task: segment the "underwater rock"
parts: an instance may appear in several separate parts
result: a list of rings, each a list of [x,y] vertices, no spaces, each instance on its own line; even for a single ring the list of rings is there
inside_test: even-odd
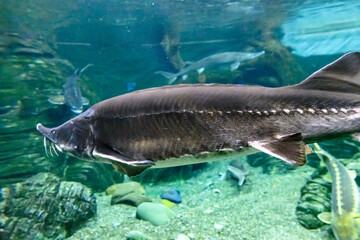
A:
[[[308,229],[313,229],[321,227],[325,225],[325,224],[317,218],[318,214],[331,211],[331,183],[327,182],[323,178],[327,172],[326,167],[321,167],[316,169],[309,180],[307,181],[305,185],[301,190],[301,195],[298,204],[296,208],[296,215],[299,223],[304,227]]]
[[[54,175],[49,173],[40,173],[32,177],[21,183],[14,184],[2,189],[3,200],[0,203],[1,212],[0,221],[0,239],[63,239],[73,234],[78,227],[88,219],[94,216],[97,208],[96,203],[96,198],[90,189],[79,183],[73,182],[62,181]]]
[[[126,240],[150,240],[152,239],[141,232],[137,231],[132,231],[126,234]]]
[[[259,66],[257,71],[262,68],[263,73],[265,72],[268,74],[262,74],[262,77],[266,76],[277,79],[278,86],[291,85],[296,84],[304,79],[305,75],[301,67],[294,58],[290,51],[278,40],[277,31],[286,19],[287,15],[287,11],[278,11],[278,4],[283,1],[281,0],[276,4],[272,1],[264,1],[262,7],[266,17],[259,19],[256,26],[261,33],[261,39],[252,42],[254,46],[258,47],[266,52],[262,62],[263,67]],[[275,10],[278,14],[272,14]]]
[[[182,202],[182,198],[179,190],[175,189],[169,189],[171,190],[167,190],[163,192],[160,196],[161,199],[165,199],[174,203],[176,203],[178,204]]]
[[[138,206],[142,203],[145,202],[152,202],[152,199],[144,195],[131,192],[133,193],[126,194],[125,196],[121,196],[113,195],[111,199],[111,205],[118,204],[124,204],[137,207]]]
[[[118,204],[124,204],[133,206],[137,206],[144,202],[150,202],[153,200],[145,195],[145,190],[141,184],[133,181],[134,182],[129,182],[117,184],[115,184],[111,186],[106,190],[106,194],[108,195],[112,195],[111,204],[111,205]]]
[[[0,48],[0,55],[19,55],[33,57],[45,57],[52,58],[55,56],[55,52],[43,39],[39,38],[33,38],[35,37],[30,38],[27,36],[23,36],[20,34],[11,34],[7,33],[5,34],[1,34],[0,38],[1,40],[1,44],[3,48]]]
[[[144,203],[143,203],[138,206],[136,214],[137,218],[147,221],[151,222],[153,225],[158,226],[166,224],[170,219],[170,218],[175,216],[175,214],[172,210],[165,206],[161,204],[157,203],[150,203],[146,202]]]
[[[175,240],[190,240],[190,239],[187,235],[180,233],[176,238]]]
[[[176,69],[180,69],[186,65],[182,59],[180,51],[180,41],[179,28],[176,23],[177,22],[169,20],[164,22],[164,29],[165,33],[161,42],[161,45],[169,61],[173,66]]]
[[[143,195],[145,195],[145,190],[141,184],[137,182],[133,181],[131,182],[130,182],[115,184],[106,189],[106,195],[111,195],[121,197],[126,195],[130,193],[135,193]]]

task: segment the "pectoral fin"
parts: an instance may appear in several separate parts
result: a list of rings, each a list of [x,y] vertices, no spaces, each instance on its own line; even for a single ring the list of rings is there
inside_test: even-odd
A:
[[[351,134],[352,139],[355,141],[360,142],[360,133],[353,133],[355,134]]]
[[[123,172],[129,176],[130,177],[138,175],[148,168],[154,165],[153,161],[147,160],[138,160],[130,159],[121,155],[120,153],[106,146],[96,146],[92,153],[94,157],[95,157],[107,160],[115,167],[118,171]]]
[[[89,100],[87,98],[83,97],[82,98],[82,105],[89,105]]]
[[[285,161],[290,164],[295,165],[301,166],[305,164],[306,160],[305,155],[305,144],[302,140],[302,137],[300,133],[282,137],[278,140],[267,142],[261,142],[259,141],[249,142],[250,146]]]
[[[317,216],[319,220],[327,224],[331,224],[331,212],[325,212],[318,214],[318,216]]]
[[[197,69],[198,74],[202,74],[200,73],[204,72],[205,68],[204,67],[200,67],[202,68]]]
[[[237,69],[240,65],[240,62],[238,61],[235,62],[230,65],[230,70],[233,71]]]
[[[354,218],[354,222],[355,220],[356,225],[360,227],[360,216],[358,213]]]
[[[65,103],[65,99],[63,95],[53,95],[55,96],[50,96],[48,100],[50,103],[58,105],[61,105]]]

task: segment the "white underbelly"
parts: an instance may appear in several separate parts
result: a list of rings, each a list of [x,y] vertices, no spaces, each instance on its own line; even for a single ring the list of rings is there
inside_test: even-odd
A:
[[[222,150],[218,152],[208,153],[210,152],[204,152],[197,155],[185,155],[178,158],[171,158],[163,160],[157,160],[153,166],[150,168],[163,168],[180,166],[209,162],[224,160],[229,160],[229,158],[239,157],[253,154],[258,152],[260,151],[256,149],[251,147],[247,147],[239,150]]]

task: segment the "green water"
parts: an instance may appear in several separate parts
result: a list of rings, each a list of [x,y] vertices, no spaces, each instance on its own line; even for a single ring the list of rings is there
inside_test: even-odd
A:
[[[300,226],[295,212],[301,193],[301,189],[320,164],[315,156],[309,156],[309,165],[296,169],[264,154],[242,159],[250,173],[244,185],[239,190],[235,180],[220,177],[226,173],[226,167],[231,159],[222,162],[147,172],[133,180],[142,182],[148,196],[155,202],[160,202],[159,196],[166,188],[175,187],[181,191],[184,202],[172,208],[177,215],[166,225],[157,227],[135,218],[136,208],[125,205],[110,206],[110,198],[104,195],[105,189],[113,184],[128,181],[127,177],[115,171],[110,165],[82,161],[64,154],[46,157],[42,137],[35,127],[40,122],[46,126],[57,126],[75,116],[66,105],[53,105],[48,101],[49,97],[62,94],[62,86],[70,75],[77,69],[93,63],[79,78],[79,85],[83,96],[89,99],[91,105],[108,98],[134,91],[168,84],[169,80],[155,72],[160,71],[176,73],[190,65],[212,55],[227,52],[266,52],[262,56],[243,62],[234,70],[230,70],[230,63],[216,63],[199,74],[195,69],[179,77],[173,84],[190,83],[217,83],[258,85],[274,87],[296,84],[315,71],[346,53],[360,50],[360,5],[358,1],[336,1],[244,0],[240,1],[208,0],[145,1],[105,0],[58,1],[44,0],[15,1],[3,0],[0,4],[0,188],[7,189],[12,184],[20,183],[39,173],[51,173],[65,181],[80,182],[96,192],[98,213],[65,233],[43,233],[46,228],[42,225],[29,234],[11,235],[16,239],[62,239],[70,236],[74,239],[125,239],[133,231],[138,231],[152,239],[179,239],[180,233],[191,239],[334,239],[325,226],[311,230]],[[357,170],[356,155],[358,142],[348,138],[324,143],[327,150]],[[7,209],[5,199],[13,199],[6,189],[0,196],[0,238],[10,236],[5,234],[18,219],[35,218]],[[44,225],[54,222],[45,220]]]

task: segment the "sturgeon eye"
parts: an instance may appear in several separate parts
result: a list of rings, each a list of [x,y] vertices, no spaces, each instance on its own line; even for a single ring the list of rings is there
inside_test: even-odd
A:
[[[52,135],[55,134],[55,130],[51,130],[51,132],[50,132]]]

